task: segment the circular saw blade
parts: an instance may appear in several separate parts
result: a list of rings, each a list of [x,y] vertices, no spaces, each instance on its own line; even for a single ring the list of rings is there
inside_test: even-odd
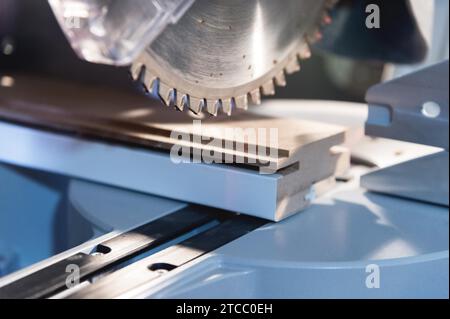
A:
[[[247,109],[249,101],[259,105],[261,95],[274,95],[276,85],[282,86],[286,85],[285,75],[300,70],[299,60],[310,57],[309,44],[320,37],[319,29],[322,24],[328,22],[327,10],[334,4],[334,0],[198,0],[176,24],[168,27],[144,52],[132,66],[132,74],[135,79],[142,82],[147,89],[162,99],[166,105],[175,106],[179,109],[189,108],[195,113],[199,113],[204,109],[215,116],[221,108],[228,115],[235,108]]]

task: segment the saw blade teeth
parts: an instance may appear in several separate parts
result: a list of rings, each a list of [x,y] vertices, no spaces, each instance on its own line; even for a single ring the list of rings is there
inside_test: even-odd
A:
[[[253,90],[249,93],[252,103],[256,104],[257,105],[261,104],[261,92],[260,88],[256,88],[258,89]]]
[[[167,99],[168,101],[168,106],[173,107],[175,107],[177,104],[177,90],[175,89],[170,89],[168,95]]]
[[[205,99],[201,99],[193,97],[190,97],[190,109],[193,113],[198,114],[200,114],[205,106],[206,102]]]
[[[154,94],[159,92],[159,79],[148,72],[145,66],[146,65],[142,65],[138,76],[138,81],[144,85],[145,90],[153,95],[157,95],[158,94]]]
[[[230,116],[232,114],[233,106],[234,103],[233,102],[234,99],[230,98],[232,99],[223,99],[222,102],[222,109],[224,113]]]
[[[163,83],[161,81],[159,84],[159,90],[158,95],[163,102],[164,102],[166,106],[170,106],[172,88],[171,88]]]
[[[315,30],[306,36],[307,40],[308,43],[313,44],[322,39],[323,35],[321,31],[319,30]]]
[[[145,70],[145,66],[141,63],[135,63],[131,66],[130,71],[133,81],[141,81],[141,83],[144,83]]]
[[[323,34],[321,30],[316,30],[313,35],[316,42],[319,41],[323,38]]]
[[[219,109],[217,105],[217,101],[213,100],[206,100],[206,110],[210,115],[217,116]]]
[[[321,38],[326,26],[332,22],[332,14],[331,9],[338,0],[321,0],[322,11],[316,11],[316,14],[308,27],[304,29],[300,38],[296,38],[297,46],[293,46],[291,51],[287,57],[282,58],[275,56],[272,69],[259,78],[253,78],[254,66],[249,63],[249,54],[242,54],[242,58],[252,73],[252,81],[241,87],[237,88],[231,87],[226,90],[227,94],[219,95],[212,87],[209,92],[201,88],[198,80],[194,83],[187,82],[193,85],[183,86],[185,82],[177,82],[177,78],[168,77],[160,67],[157,60],[153,59],[150,51],[143,54],[132,64],[129,73],[134,80],[142,83],[145,90],[163,101],[165,105],[176,107],[180,111],[188,109],[197,114],[201,114],[203,110],[214,116],[222,111],[230,116],[234,109],[247,109],[249,104],[260,104],[263,95],[275,95],[277,86],[286,86],[286,75],[300,71],[304,59],[311,58],[310,46]],[[225,75],[218,70],[203,70],[206,75],[210,75],[215,80],[226,80]]]
[[[160,80],[157,78],[152,78],[149,82],[148,80],[148,84],[146,84],[147,88],[149,88],[149,90],[153,96],[158,97],[159,95]],[[147,83],[147,81],[145,82]]]
[[[309,59],[311,56],[311,51],[309,45],[306,43],[304,43],[301,47],[299,51],[298,55],[300,59]]]
[[[289,60],[289,61],[286,65],[285,70],[287,74],[292,74],[296,72],[300,71],[300,65],[299,60],[296,55],[296,57],[293,58]]]
[[[322,17],[322,26],[326,26],[331,24],[332,23],[332,19],[328,12],[325,12]]]
[[[261,88],[262,93],[267,96],[276,94],[275,93],[275,87],[274,82],[271,78],[270,80],[263,84]]]
[[[200,100],[200,101],[198,105],[199,111],[198,113],[200,113],[206,108],[207,110],[207,100],[203,98],[201,99]]]
[[[213,116],[217,116],[218,115],[218,111],[220,107],[219,100],[206,100],[206,108],[208,113]]]
[[[275,76],[274,80],[275,84],[280,87],[285,87],[287,83],[286,82],[286,77],[283,69]]]
[[[246,95],[243,95],[235,97],[236,108],[238,109],[247,110],[248,108],[248,96]]]
[[[185,109],[190,109],[190,99],[189,95],[186,94],[182,96],[181,101],[178,105],[179,110],[181,111]]]
[[[175,105],[174,105],[177,110],[182,111],[184,110],[184,106],[183,101],[185,94],[182,93],[178,91],[176,91],[176,100]]]

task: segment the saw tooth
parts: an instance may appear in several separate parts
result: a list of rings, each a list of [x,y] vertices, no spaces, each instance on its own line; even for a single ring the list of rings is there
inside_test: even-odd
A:
[[[140,80],[139,80],[145,87],[149,92],[153,94],[153,89],[154,85],[158,90],[159,88],[159,79],[151,74],[147,71],[145,66],[143,66],[142,70],[139,76],[140,78]]]
[[[136,63],[132,65],[132,69],[130,69],[130,73],[133,80],[140,84],[146,94],[152,93],[151,90],[152,82],[147,81],[147,78],[151,78],[146,70],[146,66],[140,63]]]
[[[319,41],[323,38],[323,34],[321,30],[317,30],[315,31],[313,36],[314,36],[315,41]]]
[[[275,87],[274,83],[272,79],[270,79],[270,80],[263,84],[261,88],[262,94],[267,95],[274,95],[275,93]]]
[[[251,91],[249,94],[252,102],[257,105],[261,104],[261,92],[260,88],[258,88],[256,89]]]
[[[236,108],[244,110],[247,110],[248,108],[248,96],[246,95],[243,95],[235,97],[235,100]]]
[[[159,85],[159,93],[158,95],[163,102],[164,102],[166,106],[170,106],[171,98],[171,92],[173,91],[172,88],[171,88],[163,83],[160,82]]]
[[[300,69],[300,64],[298,59],[297,56],[291,59],[290,59],[285,68],[286,73],[288,74],[292,74],[299,71]]]
[[[230,116],[234,107],[234,99],[232,98],[230,99],[223,99],[222,102],[222,108],[223,112]]]
[[[307,42],[311,44],[312,44],[322,39],[323,35],[321,31],[320,30],[316,30],[311,33],[307,35]]]
[[[181,111],[183,111],[185,109],[189,109],[190,107],[190,99],[189,95],[185,94],[181,97],[181,101],[178,103],[177,104],[178,109]]]
[[[286,86],[286,79],[285,75],[284,70],[281,70],[275,77],[274,79],[277,86],[284,87]]]
[[[131,66],[130,71],[132,77],[134,81],[141,81],[141,83],[144,83],[143,79],[145,71],[145,67],[142,63],[138,62],[139,63],[135,63]]]
[[[185,94],[177,90],[176,91],[176,98],[175,103],[174,105],[177,110],[182,111],[183,111],[184,107],[183,102],[183,98],[185,95]]]
[[[159,96],[160,80],[157,78],[155,77],[148,81],[148,83],[147,80],[144,82],[149,84],[145,84],[149,89],[150,93],[156,97],[160,97]]]
[[[221,100],[207,100],[206,103],[206,108],[209,114],[215,116],[219,115],[218,114],[218,111],[220,107],[220,103],[218,102]]]
[[[200,99],[199,106],[199,112],[200,114],[203,110],[203,109],[207,108],[207,100],[205,99]]]
[[[167,100],[168,98],[168,106],[173,107],[175,107],[177,104],[177,90],[175,89],[170,89],[168,95]]]
[[[183,106],[182,101],[184,94],[181,94],[181,93],[177,91],[176,98],[175,107],[179,110],[183,110]]]
[[[205,99],[201,99],[193,97],[190,97],[190,110],[196,114],[200,114],[206,103]]]
[[[330,15],[329,16],[328,12],[325,12],[322,17],[322,25],[325,26],[330,25],[332,23],[332,19]]]
[[[306,43],[304,43],[301,47],[299,51],[298,55],[300,59],[309,59],[311,56],[311,51],[309,45]]]
[[[223,110],[223,104],[222,99],[218,99],[214,102],[218,111],[220,109]]]

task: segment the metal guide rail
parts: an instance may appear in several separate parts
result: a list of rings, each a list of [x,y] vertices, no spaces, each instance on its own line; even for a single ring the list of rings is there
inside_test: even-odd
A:
[[[111,298],[118,297],[131,290],[162,276],[166,273],[224,245],[267,223],[267,221],[262,219],[240,215],[200,206],[192,205],[126,232],[95,246],[90,253],[79,252],[19,279],[0,288],[0,299],[7,299],[26,298],[30,299],[49,298]],[[68,269],[77,268],[78,277],[76,284],[67,281],[69,276]]]

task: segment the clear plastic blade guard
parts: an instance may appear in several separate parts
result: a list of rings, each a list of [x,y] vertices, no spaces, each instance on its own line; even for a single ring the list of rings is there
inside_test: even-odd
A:
[[[119,65],[126,65],[131,63],[165,28],[168,24],[177,22],[195,0],[70,0],[48,0],[58,21],[69,40],[71,45],[80,57],[88,61],[96,63]]]

